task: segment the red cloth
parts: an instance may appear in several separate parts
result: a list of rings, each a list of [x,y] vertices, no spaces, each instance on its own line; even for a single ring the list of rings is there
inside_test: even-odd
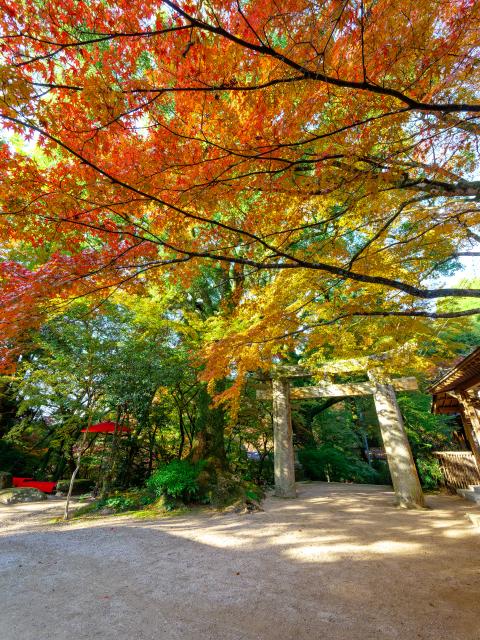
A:
[[[116,424],[112,421],[107,421],[91,425],[88,429],[88,433],[114,433]],[[131,430],[127,427],[123,426],[117,426],[117,432],[127,432]],[[81,431],[86,432],[87,430],[86,428]]]
[[[13,477],[12,480],[13,487],[27,487],[36,488],[45,493],[50,493],[54,492],[56,488],[57,482],[47,481],[36,481],[31,478],[17,477]]]

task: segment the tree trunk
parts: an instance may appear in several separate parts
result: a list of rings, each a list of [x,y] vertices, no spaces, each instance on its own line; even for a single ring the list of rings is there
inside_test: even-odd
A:
[[[155,438],[157,430],[156,426],[153,431],[149,433],[149,460],[148,464],[147,477],[151,475],[153,467],[154,454],[155,442]]]
[[[55,479],[62,479],[63,474],[67,463],[65,457],[63,450],[64,448],[65,440],[61,440],[61,441],[54,451],[55,455],[55,465],[52,472],[52,477]]]
[[[91,419],[89,419],[86,430],[84,433],[79,449],[75,468],[71,476],[69,487],[67,495],[64,513],[64,520],[69,520],[69,507],[74,484],[75,479],[80,468],[82,456],[89,429],[91,425]]]
[[[180,443],[178,453],[178,459],[181,459],[182,457],[185,444],[185,432],[183,414],[182,408],[178,405],[179,426],[180,432]]]
[[[198,395],[197,405],[199,410],[199,418],[197,423],[196,440],[194,447],[191,453],[191,459],[194,463],[202,459],[207,461],[209,465],[220,471],[226,471],[228,467],[224,441],[225,419],[224,409],[218,408],[214,408],[210,407],[212,400],[205,387],[203,387]]]
[[[113,434],[110,453],[100,495],[102,499],[111,491],[111,487],[115,477],[119,435],[120,432],[118,428],[119,426],[123,427],[124,421],[124,414],[122,418],[121,406],[118,406],[117,411],[114,433]]]

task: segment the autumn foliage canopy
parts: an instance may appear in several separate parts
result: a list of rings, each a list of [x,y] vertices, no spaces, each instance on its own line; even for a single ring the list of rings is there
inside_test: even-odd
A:
[[[207,263],[222,270],[232,286],[222,314],[212,319],[207,374],[216,377],[233,365],[239,373],[257,367],[301,336],[310,349],[334,349],[342,357],[354,350],[368,351],[375,340],[364,327],[403,327],[406,336],[429,317],[450,317],[480,310],[454,311],[436,301],[458,297],[480,297],[480,290],[443,289],[437,279],[462,254],[473,252],[478,239],[480,183],[478,179],[480,3],[473,0],[334,0],[235,1],[1,0],[0,117],[5,142],[0,149],[1,249],[0,292],[5,361],[25,334],[58,304],[88,293],[96,304],[122,290],[139,293],[161,287],[173,279],[187,285]],[[335,341],[341,320],[344,339]]]

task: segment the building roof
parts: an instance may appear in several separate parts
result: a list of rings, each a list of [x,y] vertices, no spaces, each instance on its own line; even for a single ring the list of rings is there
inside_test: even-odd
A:
[[[428,390],[433,396],[432,413],[460,413],[460,407],[456,398],[449,394],[450,391],[461,392],[480,387],[480,346],[472,353],[461,360],[441,378],[433,385]]]

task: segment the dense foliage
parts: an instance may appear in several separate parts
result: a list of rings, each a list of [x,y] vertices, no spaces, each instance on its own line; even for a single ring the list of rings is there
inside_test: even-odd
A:
[[[12,367],[31,326],[38,328],[51,310],[69,298],[91,294],[98,302],[121,290],[143,293],[149,284],[163,290],[173,277],[185,286],[197,277],[202,264],[215,265],[232,284],[229,298],[209,324],[203,378],[208,381],[235,374],[235,383],[216,393],[235,404],[247,371],[268,367],[273,357],[291,352],[300,333],[310,347],[305,356],[313,365],[328,357],[372,352],[381,337],[384,349],[430,332],[424,317],[463,315],[476,309],[436,310],[428,300],[480,296],[478,287],[441,288],[441,277],[453,269],[459,256],[472,252],[478,239],[478,93],[477,34],[480,8],[476,0],[374,1],[359,2],[291,0],[282,4],[266,2],[98,0],[81,2],[1,0],[0,118],[6,134],[0,154],[2,215],[0,233],[5,260],[0,270],[0,300],[6,310],[2,350],[4,367]]]
[[[169,500],[180,500],[185,503],[193,502],[200,498],[201,489],[198,478],[206,463],[202,461],[194,465],[185,460],[175,460],[168,464],[157,469],[147,481],[147,487],[158,497],[163,496]]]
[[[299,454],[299,459],[308,477],[314,480],[341,482],[351,481],[352,482],[360,482],[375,483],[379,477],[375,470],[357,457],[350,455],[350,456],[340,449],[332,445],[325,444],[315,449],[302,449]]]

